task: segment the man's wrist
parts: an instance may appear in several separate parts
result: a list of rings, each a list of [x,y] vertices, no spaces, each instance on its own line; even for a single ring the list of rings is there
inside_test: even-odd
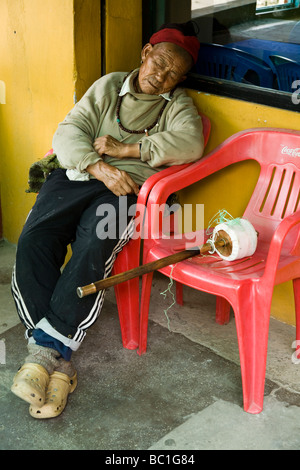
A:
[[[140,144],[138,143],[134,144],[125,144],[125,149],[124,156],[130,158],[136,158],[136,159],[140,158]]]
[[[86,171],[92,175],[92,176],[96,177],[97,174],[100,170],[104,163],[105,166],[105,162],[100,157],[98,161],[94,163],[89,165],[86,169],[85,171]]]

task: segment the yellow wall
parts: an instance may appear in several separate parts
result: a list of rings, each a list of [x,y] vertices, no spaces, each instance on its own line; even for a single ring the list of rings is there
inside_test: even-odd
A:
[[[15,244],[19,235],[26,216],[34,201],[34,196],[25,194],[30,164],[37,160],[51,147],[52,136],[58,124],[73,105],[74,85],[73,0],[0,0],[0,42],[1,46],[0,67],[0,76],[6,85],[6,105],[0,105],[0,167],[1,199],[4,237]]]
[[[6,84],[6,105],[0,104],[0,189],[4,237],[12,243],[16,243],[27,215],[35,200],[35,195],[25,193],[30,165],[41,158],[51,147],[53,135],[59,123],[94,81],[101,76],[101,0],[0,0],[0,80]],[[140,62],[141,38],[141,0],[107,0],[104,23],[106,27],[105,41],[106,71],[125,70],[136,67]]]
[[[141,60],[142,38],[142,0],[128,0],[124,1],[116,0],[110,0],[106,2],[106,24],[105,49],[106,73],[117,71],[129,71],[138,68]]]
[[[259,127],[268,127],[287,128],[300,130],[300,113],[282,110],[270,107],[193,91],[188,91],[198,108],[210,118],[212,126],[211,137],[206,150],[208,152],[224,141],[228,137],[235,133],[245,129]],[[204,204],[205,220],[206,224],[220,209],[225,209],[234,217],[242,216],[258,176],[258,168],[254,162],[246,162],[228,168],[221,172],[208,178],[204,181],[181,192],[181,203],[190,203],[195,202]],[[293,292],[291,282],[275,287],[271,313],[273,317],[290,324],[295,324]]]

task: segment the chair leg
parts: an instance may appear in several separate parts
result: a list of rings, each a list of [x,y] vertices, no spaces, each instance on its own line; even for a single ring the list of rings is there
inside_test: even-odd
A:
[[[123,347],[127,349],[137,349],[139,340],[139,278],[135,278],[133,279],[122,283],[115,286],[114,287],[118,310],[120,323]],[[139,251],[140,245],[139,240],[131,240],[118,255],[115,261],[113,269],[113,274],[118,274],[139,266]]]
[[[257,292],[251,293],[251,287],[239,292],[240,298],[238,304],[235,308],[235,316],[240,357],[241,370],[243,389],[244,410],[249,413],[254,414],[260,413],[263,408],[264,390],[267,355],[269,322],[271,303],[271,297],[263,294],[260,297]]]
[[[295,303],[295,307],[296,327],[296,351],[300,349],[300,278],[298,278],[293,280],[294,297]],[[299,360],[300,354],[296,356]]]
[[[153,274],[153,272],[143,276],[142,283],[142,288],[140,310],[140,333],[138,353],[140,355],[145,354],[147,347],[148,320],[151,293]]]
[[[137,278],[114,286],[115,293],[118,309],[121,332],[123,347],[127,349],[137,349],[139,340],[139,279]]]
[[[183,306],[183,286],[180,282],[176,281],[176,300],[177,304]]]
[[[224,297],[218,296],[216,298],[216,323],[220,324],[221,325],[228,324],[230,320],[230,313],[231,305]]]

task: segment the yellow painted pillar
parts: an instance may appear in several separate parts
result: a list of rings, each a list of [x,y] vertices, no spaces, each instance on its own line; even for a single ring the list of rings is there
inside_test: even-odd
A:
[[[31,164],[39,159],[51,147],[52,137],[58,124],[73,105],[74,87],[74,43],[73,0],[0,0],[0,42],[1,46],[0,67],[0,78],[6,83],[6,104],[0,106],[0,162],[1,168],[0,177],[2,213],[4,237],[12,243],[16,243],[27,214],[35,200],[35,196],[25,194],[28,176],[28,170]]]
[[[107,0],[106,5],[106,14],[105,53],[105,60],[106,68],[105,72],[108,73],[115,71],[129,71],[139,66],[141,60],[142,38],[142,0],[111,0]]]
[[[101,77],[101,1],[97,0],[74,0],[74,54],[75,68],[74,72],[75,86],[75,92],[74,101],[78,101],[92,84]]]

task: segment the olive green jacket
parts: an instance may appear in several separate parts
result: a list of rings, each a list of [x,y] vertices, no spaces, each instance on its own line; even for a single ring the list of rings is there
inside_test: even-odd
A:
[[[89,174],[85,171],[88,166],[102,159],[109,164],[129,173],[136,183],[141,185],[152,174],[168,166],[193,162],[201,158],[204,146],[202,128],[202,121],[192,100],[182,88],[176,88],[171,98],[167,95],[160,96],[135,93],[133,85],[133,80],[138,73],[137,69],[128,75],[123,72],[115,72],[102,77],[93,84],[82,98],[59,125],[53,139],[53,149],[62,167],[72,171],[67,172],[70,179],[90,178]],[[141,159],[119,159],[108,156],[100,156],[93,150],[93,143],[96,138],[107,134],[125,143],[141,143]],[[149,133],[136,134],[127,132],[120,129],[116,117],[117,102],[119,94],[123,95],[120,111],[120,118],[124,127],[130,130],[144,130],[155,122],[166,98],[168,102],[158,123]]]

